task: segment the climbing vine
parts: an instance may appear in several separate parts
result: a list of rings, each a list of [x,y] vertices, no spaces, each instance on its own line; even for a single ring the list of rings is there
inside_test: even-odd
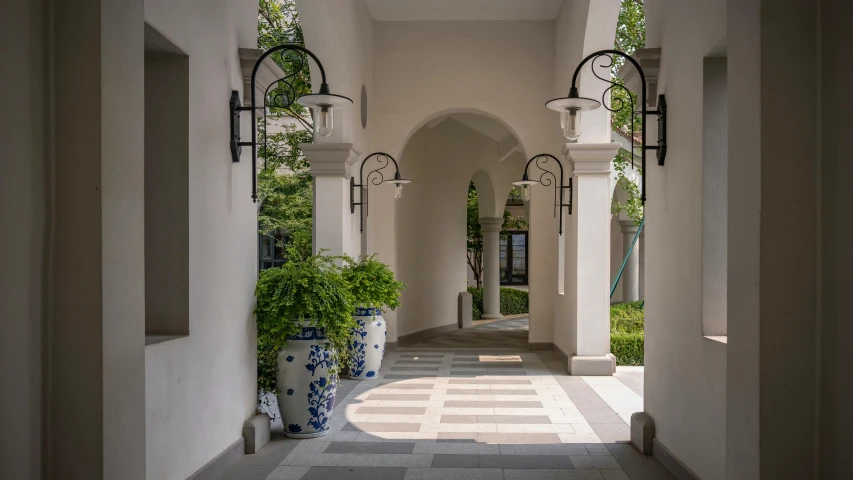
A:
[[[625,211],[627,215],[635,224],[639,225],[643,218],[643,206],[641,200],[641,194],[636,181],[629,177],[630,173],[626,174],[626,170],[630,171],[632,167],[638,176],[643,173],[639,166],[631,167],[629,153],[621,148],[613,162],[614,169],[617,173],[616,179],[617,185],[627,192],[627,198],[624,202],[620,202],[616,196],[613,197],[611,205],[611,214],[618,215],[621,211]]]

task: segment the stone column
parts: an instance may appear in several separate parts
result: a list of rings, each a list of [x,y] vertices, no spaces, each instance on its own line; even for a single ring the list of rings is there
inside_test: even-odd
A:
[[[310,165],[312,177],[314,178],[313,201],[313,244],[315,253],[325,248],[329,255],[349,254],[356,257],[360,251],[360,239],[357,222],[359,209],[353,214],[350,207],[350,179],[352,175],[353,166],[361,153],[353,149],[352,143],[312,143],[300,145]]]
[[[639,239],[638,239],[623,270],[620,282],[622,285],[624,302],[631,302],[639,300]],[[629,250],[639,227],[631,220],[620,220],[619,222],[623,236],[623,259]]]
[[[483,236],[483,291],[484,302],[482,319],[498,319],[503,317],[500,311],[500,233],[503,222],[503,217],[483,217],[479,219]]]
[[[610,210],[612,193],[610,183],[611,163],[620,148],[620,143],[599,144],[567,144],[563,152],[573,167],[575,198],[574,211],[577,227],[573,235],[577,235],[576,249],[572,252],[577,269],[569,274],[576,275],[575,331],[575,351],[569,363],[569,372],[573,375],[612,375],[616,364],[609,351],[609,291],[610,259],[609,250]]]

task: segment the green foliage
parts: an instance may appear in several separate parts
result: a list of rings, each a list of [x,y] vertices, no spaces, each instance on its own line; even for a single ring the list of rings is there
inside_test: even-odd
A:
[[[612,354],[616,356],[618,365],[631,365],[642,366],[644,363],[644,333],[619,333],[617,334],[611,333],[610,349]]]
[[[644,353],[644,316],[643,301],[616,304],[610,307],[610,325],[611,351],[617,358],[617,365],[643,365]]]
[[[290,260],[280,267],[262,270],[256,288],[257,306],[255,312],[257,320],[259,355],[259,386],[274,391],[275,379],[275,359],[278,353],[286,344],[288,337],[301,331],[302,322],[324,329],[339,368],[346,357],[339,354],[344,351],[352,330],[356,325],[352,315],[354,307],[354,298],[340,268],[335,262],[338,258],[319,254],[300,258],[297,253],[289,253]]]
[[[473,180],[469,185],[467,201],[466,219],[467,227],[467,239],[466,243],[468,264],[473,272],[478,287],[482,287],[482,281],[483,263],[482,259],[483,251],[483,239],[481,227],[479,220],[480,215],[479,210],[478,197]],[[505,237],[507,230],[522,230],[528,227],[528,222],[521,216],[513,217],[509,211],[505,209],[503,215],[503,222],[501,236]],[[516,199],[520,198],[520,193],[514,187],[510,193],[510,198]]]
[[[503,315],[516,315],[529,313],[529,292],[512,288],[500,287],[500,313]],[[483,297],[483,288],[469,287],[467,289],[472,296],[472,312],[474,321],[482,319],[483,307],[484,302]]]
[[[645,16],[643,0],[622,0],[614,44],[615,49],[632,56],[637,49],[645,48]],[[641,133],[643,117],[636,113],[639,109],[637,96],[633,95],[624,88],[612,88],[611,93],[610,105],[615,111],[611,113],[612,128],[617,131]],[[611,208],[612,213],[616,214],[624,210],[635,223],[639,224],[643,217],[639,186],[623,174],[630,161],[631,152],[621,150],[614,161],[614,167],[617,172],[617,182],[628,194],[628,200],[622,204],[614,198]],[[625,84],[617,75],[618,70],[623,67],[625,60],[620,57],[614,57],[611,80],[620,85]]]
[[[279,132],[267,134],[262,121],[258,121],[258,155],[261,167],[258,173],[258,191],[261,204],[259,211],[259,232],[275,237],[277,232],[285,232],[290,240],[288,245],[301,257],[310,255],[312,251],[312,212],[313,185],[308,163],[299,147],[299,143],[311,143],[313,136],[313,128],[308,110],[295,103],[287,108],[270,107],[267,121],[273,123]],[[295,5],[294,0],[259,0],[258,47],[265,50],[284,43],[305,44]],[[288,74],[293,74],[288,80],[295,89],[289,93],[282,83],[270,90],[270,97],[311,93],[309,64],[297,51],[281,54],[273,54],[271,58]],[[295,122],[276,121],[285,117],[293,118]]]
[[[630,154],[621,148],[613,162],[614,169],[617,173],[617,185],[626,191],[628,198],[625,202],[620,202],[615,196],[612,200],[611,207],[611,213],[615,215],[624,210],[628,217],[638,226],[642,220],[644,215],[640,189],[636,182],[627,177],[625,173],[626,169],[630,168]],[[639,175],[643,174],[642,170],[639,166],[635,166],[636,170]]]
[[[396,280],[393,273],[388,265],[376,260],[377,254],[362,256],[357,260],[349,257],[345,257],[345,266],[343,270],[343,276],[350,288],[356,306],[395,310],[400,304],[399,297],[406,285]]]

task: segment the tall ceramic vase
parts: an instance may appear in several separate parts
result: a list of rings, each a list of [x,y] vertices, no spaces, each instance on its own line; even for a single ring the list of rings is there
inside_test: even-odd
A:
[[[349,377],[356,380],[364,380],[378,378],[382,360],[384,355],[386,339],[386,323],[382,316],[382,311],[377,308],[356,308],[354,318],[358,326],[353,331],[349,347]]]
[[[329,367],[333,366],[332,355],[326,344],[325,331],[303,324],[300,334],[288,338],[287,344],[278,357],[278,402],[286,436],[294,438],[311,438],[325,435],[330,429],[329,421],[334,407],[337,378],[329,372]]]

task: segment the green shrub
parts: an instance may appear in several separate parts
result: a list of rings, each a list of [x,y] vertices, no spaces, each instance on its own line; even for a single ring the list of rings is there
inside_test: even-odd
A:
[[[343,277],[350,287],[351,292],[354,298],[354,305],[361,307],[370,308],[388,309],[393,310],[400,305],[399,299],[401,292],[405,287],[403,283],[396,280],[389,266],[376,260],[377,253],[369,256],[363,255],[356,259],[346,256],[344,260]]]
[[[644,310],[642,301],[617,304],[610,307],[610,320],[611,344],[610,351],[616,356],[618,365],[633,365],[642,366],[644,362]]]
[[[502,315],[512,315],[525,314],[529,313],[529,293],[522,290],[502,287],[500,290],[500,309]],[[472,296],[472,312],[474,320],[481,320],[483,311],[483,290],[473,287],[468,287],[468,291]]]
[[[631,365],[642,366],[644,363],[644,333],[641,332],[637,333],[611,333],[610,347],[612,352],[616,357],[618,365]]]
[[[636,302],[632,302],[617,304],[610,307],[610,322],[611,333],[635,333],[644,331],[644,313],[642,300]]]

